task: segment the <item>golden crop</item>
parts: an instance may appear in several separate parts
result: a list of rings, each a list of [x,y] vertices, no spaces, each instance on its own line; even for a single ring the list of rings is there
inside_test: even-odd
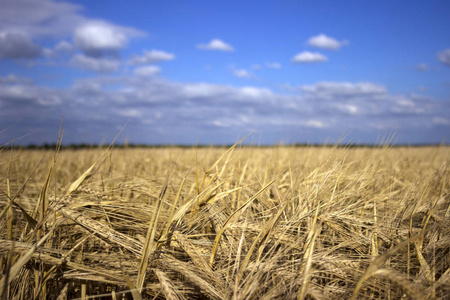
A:
[[[406,297],[418,299],[446,299],[450,290],[450,179],[449,175],[450,147],[388,147],[366,148],[314,147],[236,147],[230,148],[160,148],[63,150],[59,151],[4,149],[0,153],[0,260],[2,276],[0,284],[1,299],[66,299],[107,296],[117,300],[128,294],[137,299],[391,299]]]

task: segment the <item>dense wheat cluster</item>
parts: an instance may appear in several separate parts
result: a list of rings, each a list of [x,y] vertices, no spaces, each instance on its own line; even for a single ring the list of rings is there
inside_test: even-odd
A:
[[[365,148],[317,147],[237,147],[230,148],[87,149],[58,151],[3,149],[0,153],[0,263],[2,275],[0,285],[2,299],[63,299],[108,297],[112,299],[356,299],[448,299],[450,288],[450,180],[449,173],[450,149],[446,147],[387,147]]]

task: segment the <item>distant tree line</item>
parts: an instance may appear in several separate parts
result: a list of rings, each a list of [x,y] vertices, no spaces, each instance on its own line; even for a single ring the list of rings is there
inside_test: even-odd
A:
[[[327,147],[350,148],[377,148],[386,146],[386,144],[332,144],[306,143],[294,143],[292,144],[274,144],[270,145],[266,144],[261,145],[247,144],[238,145],[239,147],[252,148],[289,147]],[[174,148],[207,148],[211,147],[218,148],[228,148],[234,145],[232,144],[217,145],[211,144],[188,145],[186,144],[128,144],[114,144],[113,148],[125,149],[130,148],[165,148],[169,147]],[[77,144],[73,144],[61,145],[61,149],[73,150],[92,149],[103,149],[108,147],[110,145],[92,144],[81,143]],[[48,142],[40,145],[33,144],[23,145],[13,145],[12,149],[40,150],[51,150],[56,149],[57,145],[56,143],[49,144]],[[439,144],[390,144],[389,147],[416,147],[439,146]],[[6,144],[0,147],[4,149],[6,148],[10,149],[12,145]],[[440,144],[447,147],[450,144]]]

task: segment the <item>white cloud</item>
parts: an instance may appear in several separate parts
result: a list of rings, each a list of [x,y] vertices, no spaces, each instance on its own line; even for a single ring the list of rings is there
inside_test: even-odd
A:
[[[319,34],[319,35],[312,37],[308,40],[308,44],[315,47],[323,49],[332,50],[337,50],[344,45],[349,43],[346,41],[341,41],[341,42],[333,38],[329,37],[324,34]]]
[[[219,39],[213,39],[207,44],[198,44],[197,47],[198,49],[209,50],[216,50],[221,51],[230,52],[234,51],[234,48],[230,45]]]
[[[188,84],[183,86],[181,90],[182,95],[189,98],[212,98],[217,97],[221,95],[228,94],[231,90],[225,86],[209,84],[205,83],[197,83],[195,84]]]
[[[32,85],[33,83],[34,82],[30,79],[18,76],[13,74],[8,74],[10,75],[4,76],[5,77],[0,76],[0,85],[3,84],[8,84],[15,85],[15,84]]]
[[[434,124],[445,125],[450,125],[450,119],[448,118],[440,117],[436,117],[432,119],[432,120]]]
[[[350,104],[349,104],[345,106],[345,108],[349,113],[354,115],[358,114],[359,110],[358,106]]]
[[[387,93],[386,87],[372,83],[366,82],[353,83],[349,82],[320,82],[313,85],[305,85],[300,87],[300,90],[306,93],[311,96],[320,98],[325,99],[334,99],[342,97],[371,96],[381,95]]]
[[[261,65],[257,64],[254,64],[250,67],[255,70],[260,70],[261,69]]]
[[[159,74],[161,70],[159,67],[150,65],[151,66],[147,66],[139,67],[134,70],[134,74],[137,76],[146,77],[155,75]]]
[[[149,50],[144,50],[144,55],[140,56],[134,56],[131,61],[131,63],[136,64],[147,64],[154,63],[162,61],[169,61],[174,59],[176,55],[163,51],[159,50],[155,50],[147,51]]]
[[[27,35],[21,33],[13,32],[0,32],[0,58],[23,59],[28,59],[35,58],[41,55],[43,51],[41,47],[33,42]]]
[[[18,84],[13,84],[15,85],[6,85],[1,87],[0,94],[1,102],[2,102],[9,99],[9,100],[13,100],[18,102],[17,104],[21,103],[19,102],[24,102],[34,98],[33,95],[34,90],[35,92],[35,88]]]
[[[377,128],[396,128],[410,131],[409,141],[414,142],[420,141],[420,136],[434,135],[433,141],[439,141],[448,135],[450,108],[444,101],[388,93],[385,88],[374,83],[334,82],[318,83],[296,89],[296,94],[277,94],[268,89],[252,86],[240,87],[203,83],[178,83],[156,77],[144,77],[132,75],[117,76],[104,75],[79,80],[69,89],[45,88],[26,83],[13,75],[0,78],[0,101],[2,120],[5,124],[26,123],[15,127],[10,135],[19,136],[29,132],[27,126],[44,129],[53,137],[55,127],[59,125],[59,117],[63,112],[66,120],[72,120],[66,126],[65,142],[83,142],[80,137],[82,132],[91,132],[90,140],[99,140],[119,123],[123,124],[129,117],[133,117],[126,129],[133,142],[193,143],[200,137],[199,142],[229,142],[226,137],[233,139],[253,128],[277,137],[289,132],[301,132],[300,139],[309,132],[320,143],[325,136],[340,135],[349,131],[356,132],[368,142],[375,142],[378,133]],[[42,143],[42,136],[36,135],[35,142]],[[221,129],[226,126],[226,134]],[[155,126],[148,127],[152,121]]]
[[[315,53],[307,51],[306,51],[299,53],[293,57],[292,62],[295,63],[313,63],[324,62],[328,60],[329,59],[325,56],[319,53]]]
[[[43,107],[54,106],[61,104],[61,98],[58,91],[56,91],[36,86],[27,82],[30,79],[23,78],[19,78],[13,75],[9,75],[7,78],[11,80],[0,81],[0,106],[8,106],[8,102],[12,103],[12,107],[17,109],[30,107],[35,108],[39,106]],[[7,118],[6,112],[2,117]]]
[[[278,62],[274,62],[272,63],[266,63],[266,67],[268,68],[275,69],[281,69],[281,64],[277,63]]]
[[[133,28],[115,25],[104,21],[87,18],[81,14],[82,6],[62,1],[46,0],[18,0],[16,1],[1,1],[0,18],[0,57],[13,59],[20,58],[35,58],[42,55],[52,58],[58,57],[58,53],[69,52],[70,43],[60,40],[72,38],[77,46],[88,56],[101,56],[105,54],[114,54],[125,46],[130,38],[146,35],[142,32]],[[42,41],[60,43],[52,49],[44,49],[35,43]]]
[[[132,109],[121,109],[116,112],[119,115],[132,118],[141,117],[143,116],[142,112],[136,109],[130,108]]]
[[[309,120],[303,123],[304,125],[304,126],[313,128],[322,129],[328,127],[328,125],[322,121],[321,120],[317,120],[311,119],[313,120]]]
[[[238,114],[235,115],[218,119],[212,120],[211,124],[216,127],[224,128],[228,129],[237,128],[245,126],[249,126],[252,124],[251,123],[249,119],[246,115]]]
[[[57,43],[59,44],[55,45],[54,50],[58,52],[69,52],[73,51],[73,46],[72,44],[64,40]]]
[[[78,13],[82,8],[81,6],[67,2],[46,0],[35,1],[33,0],[18,0],[16,1],[1,1],[0,22],[0,29],[8,31],[13,30],[20,33],[26,33],[32,37],[53,37],[57,38],[71,34],[76,26],[87,20]]]
[[[77,54],[72,58],[71,63],[73,66],[86,70],[94,71],[100,73],[113,72],[118,70],[120,66],[120,61],[113,59],[105,58],[101,58],[87,56],[83,54]]]
[[[56,58],[62,54],[69,54],[75,51],[74,46],[70,43],[64,40],[59,42],[52,48],[54,49],[46,48],[44,50],[44,55],[49,58]]]
[[[233,70],[233,74],[237,77],[242,78],[250,78],[251,76],[251,75],[247,70],[243,69],[235,69],[237,70]]]
[[[345,113],[352,115],[356,115],[355,116],[361,113],[361,109],[358,105],[354,104],[344,103],[338,103],[333,107],[336,107],[340,112]]]
[[[82,25],[75,30],[74,39],[74,43],[84,52],[89,55],[97,56],[109,52],[114,52],[126,46],[128,39],[127,35],[120,28],[108,23],[96,21],[94,22],[89,22]]]
[[[442,63],[448,66],[450,66],[450,49],[446,49],[442,51],[441,51],[437,54],[438,60]]]
[[[244,88],[240,88],[239,93],[244,97],[257,98],[272,97],[273,95],[272,91],[270,89],[264,88],[246,87],[242,87]]]

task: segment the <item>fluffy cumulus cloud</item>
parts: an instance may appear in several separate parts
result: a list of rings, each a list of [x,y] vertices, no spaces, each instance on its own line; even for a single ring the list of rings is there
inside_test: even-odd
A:
[[[147,66],[144,66],[136,68],[135,67],[134,74],[138,76],[143,77],[153,76],[159,74],[161,70],[160,69],[159,67],[151,65]]]
[[[444,64],[450,67],[450,49],[448,49],[438,52],[437,56],[439,61]]]
[[[304,51],[300,53],[299,53],[293,57],[292,62],[295,63],[300,63],[304,64],[309,63],[318,63],[327,61],[328,59],[327,57],[319,53],[315,52]]]
[[[231,87],[219,85],[203,83],[189,83],[191,84],[186,84],[182,86],[181,90],[181,95],[191,100],[196,99],[202,99],[203,102],[206,99],[211,99],[214,97],[225,98],[232,93],[233,89]]]
[[[69,52],[73,51],[73,46],[72,44],[64,40],[59,42],[55,45],[54,50],[58,52]]]
[[[345,45],[349,43],[346,41],[339,41],[324,34],[319,34],[319,35],[312,37],[308,40],[308,44],[314,47],[330,50],[337,50],[341,48],[344,44]]]
[[[38,45],[33,42],[27,35],[21,33],[11,32],[0,32],[0,58],[21,59],[30,59],[38,57],[42,54],[42,48]]]
[[[236,87],[209,83],[183,83],[170,81],[153,75],[159,71],[154,65],[135,68],[135,75],[117,76],[102,76],[77,80],[69,89],[55,89],[36,86],[32,81],[12,75],[0,78],[0,116],[5,127],[18,123],[15,127],[0,136],[0,143],[7,142],[11,137],[29,134],[28,142],[55,142],[61,114],[65,117],[65,142],[93,142],[112,137],[129,118],[130,120],[123,136],[136,143],[195,143],[198,139],[200,143],[229,143],[253,130],[267,135],[266,142],[273,142],[270,137],[279,137],[289,134],[293,142],[322,142],[328,137],[339,137],[351,131],[353,137],[360,138],[362,142],[375,142],[380,129],[397,129],[408,134],[402,142],[418,142],[418,135],[427,136],[429,141],[439,142],[444,138],[449,138],[450,108],[446,102],[415,95],[397,95],[389,93],[384,86],[369,82],[320,82],[309,85],[292,86],[290,94],[278,93],[270,89],[253,86]]]
[[[31,79],[17,76],[12,74],[9,74],[9,75],[2,77],[0,75],[0,85],[3,84],[5,85],[18,84],[30,85],[34,83],[33,82]]]
[[[138,65],[145,64],[149,64],[164,61],[169,61],[174,59],[176,55],[163,51],[159,50],[155,50],[147,51],[149,50],[144,50],[144,54],[141,56],[135,56],[131,59],[131,63],[134,64]]]
[[[68,2],[47,0],[38,1],[30,0],[18,0],[16,1],[2,1],[0,12],[0,59],[34,59],[42,56],[48,58],[55,58],[64,53],[69,53],[79,50],[86,56],[99,57],[111,54],[117,56],[118,51],[124,48],[130,39],[146,34],[136,29],[117,25],[104,21],[87,18],[81,14],[82,7]],[[54,47],[44,48],[36,42],[45,40],[47,43],[54,42]],[[68,40],[73,39],[73,44],[68,42]],[[73,59],[79,61],[80,59],[76,57]]]
[[[198,49],[207,50],[214,50],[221,51],[230,52],[234,51],[234,48],[230,45],[219,39],[212,39],[209,43],[205,44],[198,44],[197,47]]]
[[[74,39],[74,44],[78,47],[85,53],[90,56],[101,56],[107,53],[113,53],[127,46],[128,38],[123,29],[105,22],[100,22],[88,22],[81,25],[75,30]]]
[[[306,120],[303,124],[307,127],[316,128],[320,129],[329,127],[329,125],[323,121],[322,120],[318,120],[312,119],[310,120]]]
[[[253,99],[271,98],[275,95],[273,93],[270,89],[266,88],[247,87],[243,87],[237,90],[241,93],[242,97],[248,100]]]
[[[71,63],[74,66],[86,70],[102,73],[113,72],[118,70],[120,66],[120,61],[113,58],[93,57],[82,54],[77,54],[72,58]]]
[[[44,48],[43,53],[45,57],[52,59],[56,59],[62,56],[66,56],[74,53],[76,50],[73,44],[65,40],[63,40],[59,42],[52,48]]]
[[[320,82],[313,85],[305,85],[300,87],[300,90],[308,95],[312,95],[314,98],[329,99],[336,99],[344,97],[346,98],[357,97],[374,97],[386,94],[386,88],[383,86],[368,82],[350,83],[352,82]]]
[[[234,71],[233,69],[233,73],[236,77],[243,78],[250,78],[251,76],[251,75],[247,70],[243,69],[235,69]]]
[[[71,34],[76,26],[86,21],[86,18],[80,14],[81,6],[67,2],[47,0],[33,1],[35,0],[16,0],[14,1],[1,1],[0,20],[0,31],[4,32],[8,32],[12,31],[22,33],[26,33],[33,38],[47,37],[58,38],[64,37]]]

